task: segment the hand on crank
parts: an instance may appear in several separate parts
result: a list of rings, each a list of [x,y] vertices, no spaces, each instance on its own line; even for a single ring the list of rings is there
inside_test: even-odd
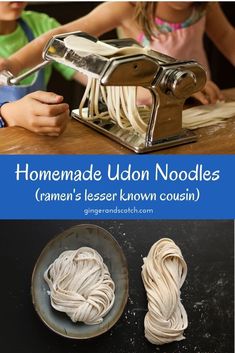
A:
[[[1,58],[0,59],[0,72],[5,70],[10,71],[13,75],[17,75],[20,71],[20,67],[18,67],[18,65],[16,61],[13,62],[11,59]]]
[[[51,92],[36,91],[36,92],[29,94],[17,101],[4,104],[1,108],[1,115],[7,126],[20,126],[40,135],[57,136],[61,134],[64,131],[69,120],[69,105],[63,102],[63,97]]]
[[[194,94],[193,93],[193,97],[203,104],[214,104],[218,101],[224,100],[225,98],[223,94],[220,90],[218,86],[213,82],[211,80],[207,80],[207,81],[203,89],[200,91]]]

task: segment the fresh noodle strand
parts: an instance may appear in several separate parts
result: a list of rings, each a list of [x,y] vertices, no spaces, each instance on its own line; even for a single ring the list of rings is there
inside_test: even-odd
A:
[[[123,129],[128,130],[132,129],[140,134],[144,134],[147,129],[147,125],[145,121],[141,118],[136,102],[137,99],[136,94],[137,87],[133,86],[108,86],[104,87],[100,85],[99,80],[93,77],[88,77],[88,83],[79,107],[79,114],[81,118],[89,120],[94,120],[98,118],[106,120],[109,118],[114,121]],[[101,97],[107,107],[108,111],[100,113],[99,110],[99,98]],[[84,116],[82,111],[85,106],[86,99],[89,101],[88,106],[89,107],[87,116]]]
[[[85,103],[89,95],[91,88],[92,82],[92,78],[90,77],[88,77],[88,80],[85,91],[81,100],[79,107],[79,116],[84,119],[85,118],[83,114],[83,108],[85,105]]]

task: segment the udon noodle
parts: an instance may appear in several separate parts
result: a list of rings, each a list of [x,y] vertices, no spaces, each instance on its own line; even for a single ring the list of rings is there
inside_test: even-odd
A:
[[[99,253],[94,249],[87,247],[82,247],[77,250],[72,250],[64,251],[48,268],[44,274],[44,278],[50,289],[49,291],[51,304],[53,308],[68,315],[73,322],[84,322],[85,324],[92,325],[101,323],[106,314],[110,311],[114,303],[115,297],[115,285],[111,277],[107,267]]]

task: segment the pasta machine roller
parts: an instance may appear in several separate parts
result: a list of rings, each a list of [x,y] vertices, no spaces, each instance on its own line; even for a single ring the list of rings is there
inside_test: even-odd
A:
[[[84,52],[84,48],[80,51],[69,48],[66,44],[66,38],[71,35],[80,38],[86,38],[95,44],[99,39],[83,32],[74,32],[53,36],[44,48],[43,55],[45,62],[55,61],[63,64],[87,75],[96,78],[101,86],[107,87],[112,86],[141,86],[150,91],[152,98],[151,108],[140,107],[140,114],[144,112],[147,125],[146,132],[141,134],[132,129],[123,129],[111,118],[105,120],[98,116],[93,121],[80,116],[79,109],[72,110],[72,117],[106,135],[137,153],[142,153],[161,149],[190,142],[196,141],[196,135],[190,131],[182,128],[182,113],[185,100],[193,94],[203,88],[206,81],[206,73],[200,64],[193,60],[189,61],[177,60],[150,49],[143,48],[133,39],[117,39],[104,42],[118,49],[113,55],[103,55],[98,52]],[[123,53],[121,49],[126,47],[139,49]]]

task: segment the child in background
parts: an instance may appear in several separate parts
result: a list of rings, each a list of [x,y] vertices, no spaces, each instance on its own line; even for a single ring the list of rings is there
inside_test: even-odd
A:
[[[124,36],[131,36],[144,46],[148,46],[155,50],[178,59],[196,59],[199,63],[203,65],[207,72],[207,82],[202,92],[199,92],[194,95],[202,104],[215,103],[218,99],[223,100],[224,96],[215,83],[210,80],[211,76],[210,69],[205,51],[203,45],[203,37],[206,32],[214,43],[233,64],[235,64],[235,48],[232,44],[235,40],[235,30],[229,23],[223,14],[218,4],[210,4],[206,2],[140,2],[135,4],[135,17],[133,23],[129,20],[123,24],[122,29]],[[142,32],[137,28],[143,28]]]
[[[63,131],[69,118],[69,112],[68,105],[63,102],[63,97],[50,93],[42,92],[46,89],[52,70],[52,66],[48,65],[47,67],[21,81],[20,85],[14,86],[0,86],[0,105],[1,113],[0,126],[11,126],[15,125],[24,127],[32,131],[42,134],[57,135]],[[27,2],[0,2],[0,58],[7,58],[38,36],[49,30],[59,26],[58,22],[44,14],[24,10]],[[64,66],[54,63],[53,66],[67,79],[74,77],[74,71]]]
[[[209,3],[211,4],[192,2],[107,2],[98,6],[91,12],[87,15],[81,18],[59,28],[53,30],[43,35],[11,57],[9,60],[0,62],[0,70],[6,68],[14,72],[19,72],[25,67],[32,65],[30,58],[34,55],[33,64],[39,64],[43,47],[48,40],[54,35],[59,33],[80,30],[98,36],[115,28],[120,28],[124,36],[131,37],[142,43],[148,45],[152,48],[179,59],[196,59],[207,67],[208,73],[208,80],[203,90],[194,95],[202,104],[214,103],[219,99],[223,99],[223,96],[219,89],[210,79],[210,75],[202,40],[204,33],[207,33],[210,38],[227,59],[235,65],[235,30],[229,23],[225,17],[218,3]],[[142,97],[144,101],[149,98]]]

